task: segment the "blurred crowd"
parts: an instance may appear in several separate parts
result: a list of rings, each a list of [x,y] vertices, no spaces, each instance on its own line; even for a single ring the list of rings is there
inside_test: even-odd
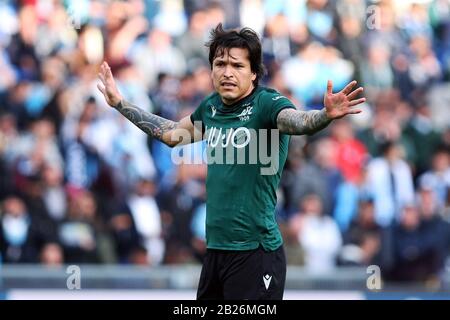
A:
[[[0,1],[0,257],[2,263],[40,263],[48,265],[67,263],[105,263],[155,265],[201,262],[205,251],[205,164],[173,164],[171,149],[147,136],[106,103],[96,88],[99,65],[104,60],[108,61],[123,97],[144,109],[173,120],[189,115],[212,89],[206,43],[211,29],[221,22],[227,27],[249,26],[261,35],[267,73],[262,82],[287,96],[302,110],[320,109],[328,78],[338,91],[354,78],[364,87],[367,100],[362,114],[339,120],[315,135],[292,137],[288,159],[278,192],[277,218],[285,241],[288,264],[304,266],[312,272],[326,272],[346,265],[359,266],[378,265],[387,280],[436,282],[445,268],[450,246],[450,0],[228,0],[220,2],[205,0],[132,0],[128,1],[84,0],[35,0],[5,1]],[[198,143],[176,152],[201,154],[204,144]]]

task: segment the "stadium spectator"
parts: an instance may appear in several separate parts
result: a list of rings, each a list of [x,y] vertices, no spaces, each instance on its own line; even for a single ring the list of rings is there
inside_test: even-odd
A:
[[[382,148],[382,156],[373,159],[368,163],[367,174],[367,188],[371,191],[375,204],[375,219],[381,226],[386,227],[393,223],[398,218],[397,214],[404,205],[410,203],[414,200],[414,191],[412,171],[404,159],[404,155],[402,147],[396,142],[386,142]]]
[[[393,226],[393,240],[391,244],[394,254],[394,263],[391,270],[385,274],[388,280],[403,282],[422,282],[431,281],[437,277],[442,267],[439,255],[437,243],[430,238],[429,230],[424,229],[421,223],[421,217],[418,209],[414,204],[410,203],[402,207],[399,219],[399,223]]]
[[[152,180],[148,178],[142,177],[137,181],[131,193],[128,195],[126,203],[128,211],[133,221],[133,223],[140,238],[140,243],[147,253],[147,264],[155,266],[161,264],[164,258],[165,244],[162,238],[162,230],[160,212],[154,198],[155,186]]]
[[[99,245],[99,235],[97,205],[92,193],[88,191],[78,191],[69,198],[68,212],[65,219],[58,225],[58,241],[62,245],[64,252],[64,261],[68,263],[101,263],[101,255]]]
[[[55,234],[50,234],[49,230],[43,229],[38,217],[33,217],[29,212],[25,202],[21,198],[14,195],[10,195],[3,200],[2,207],[1,225],[0,232],[0,251],[2,263],[37,263],[41,261],[40,256],[46,249],[46,244],[55,243],[56,239]],[[53,262],[44,258],[41,263],[51,263]]]
[[[375,216],[373,199],[369,198],[362,198],[359,203],[357,216],[352,220],[348,229],[343,236],[344,245],[339,256],[339,262],[344,265],[355,265],[366,266],[374,264],[380,265],[379,256],[381,252],[383,232],[382,228],[375,220]]]
[[[446,148],[442,147],[436,149],[431,159],[431,169],[425,172],[419,177],[418,182],[420,188],[428,188],[432,189],[435,195],[437,203],[439,207],[443,208],[446,202],[447,195],[450,191],[450,151]]]
[[[321,198],[316,194],[309,194],[300,200],[300,211],[291,218],[290,225],[291,232],[295,233],[304,253],[305,267],[309,272],[318,274],[330,272],[337,266],[337,258],[342,245],[342,237],[336,222],[328,215],[324,213]]]

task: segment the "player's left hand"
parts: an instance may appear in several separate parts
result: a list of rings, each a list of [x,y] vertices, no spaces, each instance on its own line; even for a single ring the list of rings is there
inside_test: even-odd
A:
[[[349,114],[357,114],[362,112],[362,110],[354,107],[366,101],[365,98],[354,99],[364,90],[360,87],[354,90],[353,89],[357,82],[358,81],[353,81],[348,84],[344,89],[339,92],[334,94],[332,91],[332,81],[328,79],[327,87],[327,91],[324,97],[324,105],[326,109],[326,114],[329,119],[338,119],[343,117]]]

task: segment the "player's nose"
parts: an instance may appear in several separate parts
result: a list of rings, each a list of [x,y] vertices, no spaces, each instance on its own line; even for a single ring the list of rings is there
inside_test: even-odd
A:
[[[223,73],[224,77],[225,77],[229,78],[233,76],[232,71],[232,67],[231,69],[230,65],[226,65],[224,71],[224,75]]]

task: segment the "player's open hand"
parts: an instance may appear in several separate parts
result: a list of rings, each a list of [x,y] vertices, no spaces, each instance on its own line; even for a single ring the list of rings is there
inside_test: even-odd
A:
[[[118,105],[122,98],[118,90],[113,76],[111,70],[109,66],[106,62],[103,62],[100,67],[100,71],[98,74],[99,79],[101,80],[102,84],[97,84],[97,88],[101,91],[104,96],[106,101],[110,106],[114,107]]]
[[[354,90],[353,89],[357,82],[355,81],[350,82],[343,90],[337,93],[333,94],[332,89],[332,81],[328,79],[327,87],[327,91],[324,97],[324,106],[325,106],[327,115],[329,119],[336,119],[341,118],[349,114],[357,114],[362,112],[362,110],[354,107],[364,102],[365,102],[365,98],[355,99],[363,90],[362,86]]]

